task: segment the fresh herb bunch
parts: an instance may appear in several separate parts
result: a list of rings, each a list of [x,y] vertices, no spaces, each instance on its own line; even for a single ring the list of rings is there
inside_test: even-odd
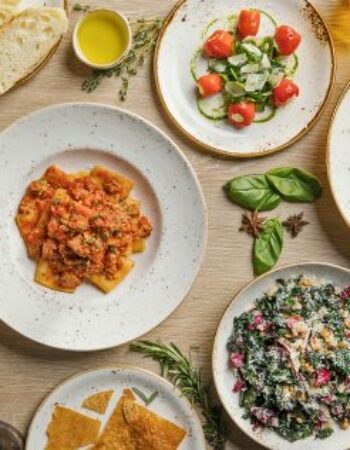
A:
[[[200,408],[204,418],[203,430],[207,441],[215,450],[222,450],[226,441],[225,432],[221,419],[221,409],[215,406],[211,406],[208,399],[208,390],[203,381],[200,370],[194,367],[190,359],[185,356],[173,343],[166,345],[149,341],[138,341],[131,344],[131,350],[142,354],[158,362],[161,366],[163,377],[168,378],[189,400]]]
[[[224,186],[224,190],[231,201],[253,212],[250,216],[246,213],[243,217],[242,224],[240,231],[245,231],[254,237],[253,262],[255,275],[261,275],[275,266],[282,252],[283,246],[283,226],[291,233],[292,237],[296,237],[309,222],[303,221],[303,213],[290,217],[282,224],[278,218],[273,218],[264,221],[257,215],[258,211],[266,211],[275,209],[282,201],[295,203],[300,202],[314,203],[322,194],[322,188],[318,179],[313,174],[299,168],[287,167],[273,169],[263,174],[255,174],[242,176],[231,179]]]
[[[157,38],[163,23],[163,19],[158,18],[152,19],[147,19],[143,18],[131,23],[131,27],[133,31],[133,42],[132,47],[127,56],[117,65],[107,70],[94,70],[89,78],[82,83],[82,90],[90,93],[96,89],[106,77],[110,78],[114,76],[121,79],[122,85],[119,90],[119,97],[121,101],[125,101],[127,97],[129,86],[129,79],[137,74],[139,69],[144,63],[147,57],[150,56],[155,46]]]

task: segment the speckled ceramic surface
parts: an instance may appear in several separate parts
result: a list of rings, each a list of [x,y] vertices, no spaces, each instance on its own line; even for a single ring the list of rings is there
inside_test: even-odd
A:
[[[318,14],[307,0],[238,0],[231,2],[224,0],[205,1],[201,0],[183,0],[171,14],[165,26],[156,52],[155,69],[155,76],[160,97],[172,120],[187,136],[209,151],[239,157],[250,157],[262,155],[282,149],[302,136],[309,129],[319,115],[330,93],[334,74],[334,54],[330,36],[323,22]],[[300,87],[300,96],[278,111],[274,118],[266,123],[253,125],[243,130],[236,130],[225,121],[213,122],[202,116],[197,109],[195,84],[190,72],[190,63],[192,55],[202,43],[201,35],[205,27],[211,20],[239,12],[242,8],[258,8],[270,13],[281,25],[286,23],[295,28],[302,34],[302,42],[297,52],[300,64],[294,79]],[[263,16],[259,34],[266,35],[272,24]]]
[[[350,85],[348,85],[342,95],[337,106],[329,132],[327,161],[328,169],[328,175],[332,192],[337,206],[348,226],[350,226],[350,191],[349,187],[350,177],[350,154],[349,150],[350,146]]]
[[[90,351],[119,345],[144,334],[162,322],[180,303],[188,291],[198,270],[205,249],[207,225],[205,202],[197,179],[188,162],[176,146],[164,133],[139,117],[114,107],[95,104],[80,103],[59,105],[40,110],[18,121],[0,135],[0,252],[1,258],[0,285],[0,318],[11,327],[29,338],[49,346],[70,350]],[[150,218],[154,228],[144,253],[132,255],[135,267],[118,287],[107,295],[85,282],[73,295],[46,289],[32,281],[36,264],[29,259],[15,222],[15,216],[19,202],[31,180],[39,178],[50,164],[56,164],[69,172],[91,168],[98,163],[129,177],[136,184],[131,195],[140,200],[144,214]]]
[[[276,279],[295,277],[303,275],[334,283],[338,287],[343,288],[350,285],[350,270],[330,264],[318,263],[303,263],[278,269],[256,279],[240,291],[224,313],[218,328],[214,344],[212,362],[215,385],[222,403],[228,414],[245,433],[260,444],[273,450],[349,450],[350,429],[345,431],[336,426],[335,431],[328,439],[322,440],[312,437],[291,443],[285,440],[272,431],[266,430],[253,431],[250,421],[243,418],[244,411],[239,405],[239,395],[233,393],[232,388],[235,381],[235,377],[228,364],[228,355],[226,344],[233,330],[233,319],[249,309],[254,305],[254,301],[272,288]]]
[[[42,404],[35,415],[29,430],[25,450],[44,450],[47,440],[46,431],[56,404],[66,406],[90,417],[101,420],[102,428],[110,416],[124,389],[135,387],[140,390],[148,397],[157,390],[159,396],[149,405],[149,409],[182,427],[187,431],[187,435],[178,450],[205,450],[205,444],[201,425],[195,412],[185,398],[169,383],[162,378],[151,373],[140,369],[128,367],[98,369],[85,372],[69,379],[55,389]],[[97,392],[111,389],[115,390],[106,412],[103,416],[80,407],[83,401],[87,397]],[[140,404],[144,403],[135,395]]]

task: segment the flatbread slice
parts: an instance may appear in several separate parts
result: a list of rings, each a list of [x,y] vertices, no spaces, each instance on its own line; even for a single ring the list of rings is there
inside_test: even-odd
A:
[[[100,414],[104,414],[106,411],[110,400],[114,392],[113,390],[108,390],[106,391],[102,391],[92,395],[88,397],[83,401],[82,406],[83,407],[92,411],[96,412]]]
[[[97,441],[101,422],[99,421],[62,406],[56,406],[54,410],[52,419],[48,427],[47,433],[48,435],[48,443],[45,450],[74,450],[78,448],[93,444]]]
[[[123,405],[123,412],[127,423],[130,427],[137,437],[137,450],[142,450],[147,448],[157,450],[176,450],[179,446],[186,435],[186,431],[182,428],[167,420],[161,417],[134,401],[135,402],[128,402]]]
[[[123,409],[125,405],[135,400],[135,397],[130,389],[125,389],[105,427],[96,445],[90,450],[137,450],[135,440],[123,414]]]

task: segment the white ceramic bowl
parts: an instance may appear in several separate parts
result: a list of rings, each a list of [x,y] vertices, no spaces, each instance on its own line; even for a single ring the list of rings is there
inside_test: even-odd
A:
[[[130,50],[132,43],[132,34],[129,22],[127,18],[121,13],[113,9],[99,8],[95,8],[86,12],[86,14],[78,20],[74,28],[73,34],[73,38],[72,43],[74,51],[79,60],[86,65],[92,68],[105,70],[113,67],[122,61],[126,57]],[[97,64],[92,62],[85,56],[80,47],[78,36],[79,29],[82,23],[86,18],[89,14],[93,14],[96,12],[106,12],[110,14],[114,15],[124,28],[127,34],[128,43],[123,53],[115,60],[109,63],[103,64]]]
[[[78,103],[58,105],[40,110],[18,121],[0,135],[0,202],[1,206],[0,225],[0,255],[1,260],[0,283],[0,319],[22,334],[42,344],[67,350],[88,351],[117,346],[143,335],[167,318],[181,302],[189,290],[200,265],[206,244],[207,224],[206,207],[199,183],[189,163],[174,143],[161,131],[140,117],[115,107],[93,103]],[[131,256],[136,265],[125,279],[110,293],[104,294],[94,286],[84,283],[72,294],[49,290],[34,282],[35,262],[28,258],[24,244],[15,223],[18,205],[30,181],[40,178],[47,167],[54,164],[69,172],[90,169],[95,165],[103,165],[131,179],[135,185],[131,195],[140,200],[143,213],[150,218],[153,228],[152,235],[147,239],[145,252]]]
[[[342,288],[350,285],[350,270],[334,265],[322,263],[301,263],[280,268],[261,276],[250,283],[237,294],[225,312],[220,322],[216,335],[213,348],[212,363],[215,385],[222,404],[231,418],[247,435],[260,444],[272,450],[349,450],[350,430],[342,430],[336,426],[335,431],[328,439],[322,440],[311,437],[291,443],[281,437],[276,433],[267,429],[254,431],[249,420],[243,419],[244,410],[239,405],[239,395],[231,391],[236,377],[228,364],[227,342],[233,331],[233,318],[252,308],[255,299],[259,298],[273,287],[276,279],[296,277],[302,274],[322,280],[329,281]]]

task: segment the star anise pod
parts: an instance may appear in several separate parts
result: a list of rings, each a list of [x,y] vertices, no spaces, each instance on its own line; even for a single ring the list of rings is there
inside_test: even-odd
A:
[[[291,235],[293,239],[294,238],[297,237],[303,230],[304,227],[310,223],[302,219],[304,214],[302,211],[301,213],[289,216],[282,224]]]
[[[266,217],[260,217],[258,213],[259,212],[253,211],[255,212],[244,212],[242,215],[242,221],[241,226],[238,231],[245,232],[255,238],[257,238],[262,230],[264,226],[265,220],[266,222]]]

